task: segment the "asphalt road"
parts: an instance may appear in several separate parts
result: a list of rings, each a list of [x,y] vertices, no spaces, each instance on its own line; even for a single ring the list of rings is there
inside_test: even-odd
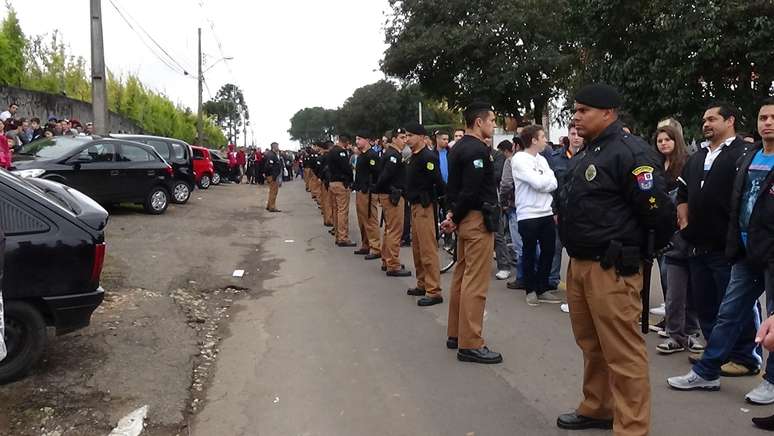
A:
[[[220,345],[220,356],[203,408],[194,418],[191,434],[202,435],[565,435],[554,425],[557,414],[573,409],[580,400],[582,358],[573,340],[568,316],[556,305],[526,306],[523,291],[506,290],[504,282],[491,280],[484,334],[491,348],[504,353],[504,364],[488,366],[457,362],[454,352],[445,349],[446,304],[421,309],[404,291],[415,283],[412,278],[387,278],[379,269],[379,261],[367,262],[352,254],[352,249],[335,247],[301,182],[292,182],[281,188],[278,205],[284,212],[270,215],[263,210],[267,188],[237,185],[231,193],[243,192],[250,202],[258,201],[258,238],[261,242],[264,296],[240,301],[230,323],[230,335]],[[685,393],[668,390],[665,377],[689,371],[686,353],[666,357],[655,354],[656,334],[648,335],[653,397],[653,435],[738,435],[757,434],[749,418],[774,413],[774,408],[746,405],[742,397],[759,382],[760,378],[724,379],[720,393]],[[413,269],[410,249],[402,249],[401,261]],[[443,275],[444,290],[448,289],[450,274]],[[653,301],[660,301],[660,291],[652,291]],[[350,225],[355,230],[354,209]],[[590,431],[584,435],[610,434]]]

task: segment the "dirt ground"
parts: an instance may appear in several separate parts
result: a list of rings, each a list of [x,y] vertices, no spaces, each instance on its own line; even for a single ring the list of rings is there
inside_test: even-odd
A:
[[[172,206],[163,216],[148,216],[132,205],[113,209],[107,231],[108,253],[102,284],[106,291],[105,301],[95,313],[88,328],[58,338],[50,331],[49,344],[43,360],[23,380],[0,387],[0,435],[106,435],[120,419],[140,406],[149,405],[145,435],[185,435],[190,415],[200,409],[218,354],[220,341],[229,335],[228,322],[234,311],[233,304],[243,298],[259,298],[265,294],[261,283],[276,270],[276,265],[261,249],[261,226],[258,219],[259,199],[266,197],[264,187],[244,185],[221,185],[205,191],[195,191],[187,205]],[[235,269],[246,270],[243,278],[231,277]]]

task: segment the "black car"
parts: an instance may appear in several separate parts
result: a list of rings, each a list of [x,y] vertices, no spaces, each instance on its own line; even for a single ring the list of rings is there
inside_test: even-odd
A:
[[[212,184],[217,185],[224,181],[228,181],[231,173],[229,165],[228,160],[222,156],[218,150],[209,149],[215,172],[212,179]]]
[[[174,180],[171,189],[173,203],[183,204],[188,201],[196,183],[195,179],[192,147],[184,141],[178,139],[146,135],[112,134],[111,137],[142,143],[153,147],[165,161],[171,165],[174,171]]]
[[[50,138],[44,138],[25,145],[20,152],[14,155],[13,172],[23,177],[38,177],[62,183],[75,188],[102,204],[113,204],[125,202],[142,203],[147,213],[160,214],[165,212],[169,203],[171,189],[174,183],[172,167],[150,146],[125,140],[85,136],[58,136]]]
[[[93,311],[103,302],[104,292],[100,285],[100,277],[105,256],[104,230],[109,214],[92,199],[72,188],[44,179],[23,179],[0,169],[0,226],[5,234],[3,297],[5,301],[5,340],[9,355],[0,363],[0,383],[18,379],[42,356],[47,339],[47,327],[54,327],[58,336],[88,326]]]

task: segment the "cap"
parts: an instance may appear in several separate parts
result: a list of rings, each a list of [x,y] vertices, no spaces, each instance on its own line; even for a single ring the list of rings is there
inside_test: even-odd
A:
[[[621,107],[622,103],[622,100],[620,95],[616,89],[609,85],[599,83],[588,85],[580,89],[575,96],[575,101],[582,104],[598,109],[612,109]]]
[[[358,137],[367,139],[371,139],[373,138],[372,133],[367,130],[363,129],[364,130],[359,130],[355,132],[355,136]]]
[[[413,134],[418,135],[426,136],[427,132],[423,125],[416,123],[410,123],[410,124],[406,126],[406,131]]]

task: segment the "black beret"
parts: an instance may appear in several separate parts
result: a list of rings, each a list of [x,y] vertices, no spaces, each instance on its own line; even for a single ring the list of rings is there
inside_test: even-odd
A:
[[[403,128],[396,128],[393,133],[393,135],[404,134],[406,133],[406,130]]]
[[[358,137],[368,139],[373,139],[372,133],[366,130],[360,130],[354,133]]]
[[[484,101],[474,101],[466,108],[465,112],[467,112],[490,111],[494,112],[495,110],[492,104],[488,102]]]
[[[604,84],[591,84],[580,89],[575,96],[575,101],[588,106],[599,109],[612,109],[621,107],[622,103],[621,97],[617,90],[611,86]]]
[[[423,125],[416,123],[410,123],[410,124],[406,126],[406,131],[413,134],[418,135],[426,136],[427,132]]]

